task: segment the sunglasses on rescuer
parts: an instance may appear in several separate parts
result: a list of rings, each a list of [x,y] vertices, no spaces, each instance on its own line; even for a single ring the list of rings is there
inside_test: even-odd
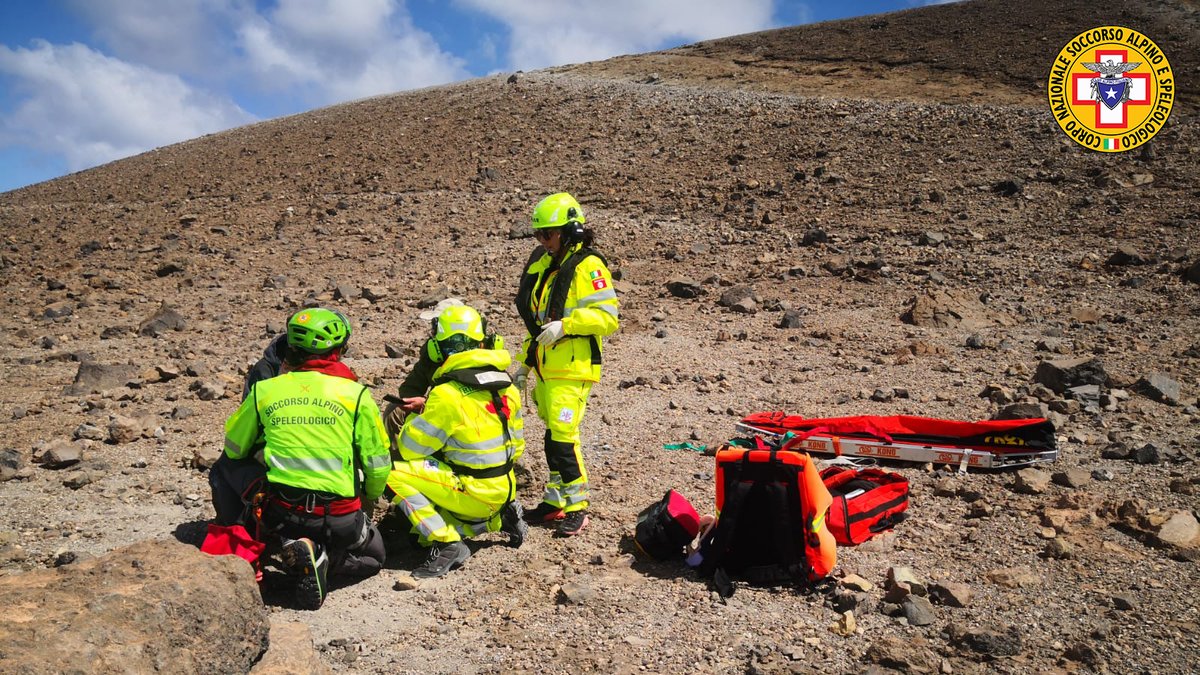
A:
[[[544,241],[548,240],[556,233],[560,232],[562,228],[543,228],[534,230],[534,237],[539,240]]]

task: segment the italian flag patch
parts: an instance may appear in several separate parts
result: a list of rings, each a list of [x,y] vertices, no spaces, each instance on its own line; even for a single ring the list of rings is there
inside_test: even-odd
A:
[[[1103,148],[1106,150],[1120,150],[1120,138],[1107,138],[1103,140]]]
[[[594,290],[601,290],[606,288],[607,284],[600,270],[593,270],[590,274],[592,285]]]

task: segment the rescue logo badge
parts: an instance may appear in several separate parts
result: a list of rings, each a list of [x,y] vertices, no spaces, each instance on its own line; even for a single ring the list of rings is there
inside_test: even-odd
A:
[[[593,290],[603,290],[607,285],[602,273],[598,270],[594,270],[590,275],[592,282]]]
[[[1147,142],[1162,129],[1171,112],[1175,93],[1172,70],[1166,56],[1152,40],[1132,29],[1116,26],[1103,26],[1084,31],[1067,43],[1059,53],[1051,67],[1048,82],[1048,94],[1051,111],[1059,127],[1071,138],[1084,147],[1101,152],[1120,152],[1133,149]]]

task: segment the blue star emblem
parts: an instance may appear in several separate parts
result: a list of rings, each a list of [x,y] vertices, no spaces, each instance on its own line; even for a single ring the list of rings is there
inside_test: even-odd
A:
[[[1105,106],[1110,109],[1114,109],[1124,101],[1126,92],[1130,84],[1129,80],[1119,77],[1116,81],[1101,79],[1098,84],[1097,91],[1098,97]]]

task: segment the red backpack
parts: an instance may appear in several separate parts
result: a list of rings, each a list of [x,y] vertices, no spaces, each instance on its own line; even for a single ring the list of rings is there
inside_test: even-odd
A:
[[[909,482],[904,476],[874,468],[857,470],[838,466],[832,466],[821,471],[821,478],[834,499],[826,517],[826,524],[834,536],[838,545],[853,546],[864,542],[878,534],[892,528],[906,517],[909,500]]]

